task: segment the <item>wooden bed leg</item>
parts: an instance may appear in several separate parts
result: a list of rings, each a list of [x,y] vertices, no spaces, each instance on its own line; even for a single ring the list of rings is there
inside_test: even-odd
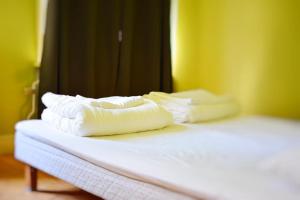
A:
[[[37,176],[38,170],[35,168],[29,165],[26,165],[25,168],[25,178],[27,186],[29,191],[37,191],[37,178],[38,178]]]

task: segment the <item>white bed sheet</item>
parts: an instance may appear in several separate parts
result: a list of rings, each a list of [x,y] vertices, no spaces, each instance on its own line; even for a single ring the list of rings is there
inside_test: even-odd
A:
[[[300,200],[300,186],[287,177],[266,171],[260,167],[260,163],[280,153],[293,148],[300,148],[300,122],[258,117],[249,117],[215,123],[201,124],[179,124],[157,131],[151,131],[140,133],[107,137],[85,138],[69,135],[58,131],[40,120],[27,121],[18,123],[16,129],[28,136],[56,147],[117,173],[146,182],[165,187],[196,198],[242,200],[280,200]]]

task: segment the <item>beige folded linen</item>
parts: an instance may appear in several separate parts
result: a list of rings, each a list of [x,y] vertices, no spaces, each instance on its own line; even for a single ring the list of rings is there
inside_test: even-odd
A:
[[[147,99],[143,99],[143,103],[139,105],[127,108],[116,108],[110,109],[92,105],[89,101],[80,100],[70,96],[50,94],[47,94],[47,96],[43,96],[43,101],[48,108],[43,111],[41,118],[51,125],[64,132],[80,136],[91,136],[120,134],[145,131],[163,128],[173,123],[172,115],[152,100]]]
[[[219,119],[237,114],[239,110],[239,106],[235,100],[230,96],[226,95],[218,96],[204,90],[193,90],[189,91],[175,93],[151,92],[147,95],[143,96],[154,101],[160,105],[168,111],[172,113],[174,121],[179,122],[188,122],[192,123]]]

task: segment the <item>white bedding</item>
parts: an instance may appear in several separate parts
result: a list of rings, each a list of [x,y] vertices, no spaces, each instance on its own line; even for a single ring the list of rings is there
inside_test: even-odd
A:
[[[165,109],[173,115],[173,120],[176,122],[181,123],[185,122],[189,123],[193,123],[211,121],[224,118],[235,115],[239,112],[240,109],[238,104],[233,97],[225,95],[221,96],[218,96],[207,91],[201,89],[193,90],[173,93],[155,92],[151,92],[143,97],[150,99],[154,101]]]
[[[134,134],[89,138],[76,137],[56,130],[39,120],[28,121],[17,123],[16,130],[31,137],[61,149],[102,167],[123,175],[171,189],[198,198],[238,200],[300,200],[300,187],[294,179],[264,168],[264,162],[292,149],[300,147],[300,123],[298,122],[259,117],[252,117],[207,124],[179,124],[160,130]],[[296,170],[295,175],[300,173]]]
[[[63,117],[49,108],[43,110],[41,118],[50,125],[55,127],[58,129],[67,133],[79,136],[104,135],[123,134],[150,130],[159,129],[172,124],[172,115],[153,102],[145,99],[145,103],[142,105],[125,109],[106,109],[78,104],[73,108],[83,107],[82,111],[78,112],[74,118]],[[70,109],[71,113],[78,109]],[[63,107],[61,110],[65,110]]]

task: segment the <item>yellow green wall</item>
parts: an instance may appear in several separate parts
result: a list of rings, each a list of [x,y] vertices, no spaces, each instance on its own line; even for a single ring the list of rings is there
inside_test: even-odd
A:
[[[176,51],[173,62],[173,71],[175,90],[181,90],[202,87],[218,93],[230,93],[236,96],[240,102],[245,113],[266,114],[289,117],[300,118],[300,1],[296,0],[178,0],[178,23],[177,28]]]
[[[23,119],[29,111],[30,103],[28,96],[25,96],[24,92],[24,88],[29,86],[34,79],[35,72],[34,67],[36,61],[37,25],[37,0],[0,0],[0,96],[0,136],[14,133],[14,125],[16,121]]]
[[[186,0],[178,0],[178,18],[176,46],[176,53],[174,57],[174,79],[176,89],[180,90],[201,87],[220,93],[231,93],[236,96],[241,103],[246,113],[259,113],[293,117],[300,117],[300,11],[300,1],[295,0]],[[34,67],[37,56],[37,12],[38,0],[0,0],[0,135],[13,133],[15,122],[24,118],[29,109],[29,97],[24,95],[24,87],[29,86],[34,79]]]

